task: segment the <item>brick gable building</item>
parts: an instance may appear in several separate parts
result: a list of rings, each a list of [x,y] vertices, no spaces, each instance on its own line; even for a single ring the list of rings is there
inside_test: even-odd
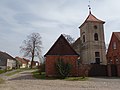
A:
[[[110,43],[108,48],[107,55],[107,63],[116,64],[120,63],[120,32],[113,32],[112,35]]]
[[[46,58],[45,65],[46,76],[57,76],[57,72],[55,66],[56,63],[59,58],[63,59],[64,61],[70,63],[72,66],[72,70],[70,74],[72,76],[76,76],[77,74],[77,69],[76,71],[77,67],[77,63],[78,55],[67,41],[63,35],[61,35],[50,49],[45,55]]]
[[[108,71],[108,75],[111,76],[120,76],[120,32],[113,32],[112,35],[108,49],[106,57],[107,57]]]

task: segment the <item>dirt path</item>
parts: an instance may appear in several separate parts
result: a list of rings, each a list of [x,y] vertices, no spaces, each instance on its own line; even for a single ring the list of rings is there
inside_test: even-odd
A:
[[[0,90],[120,90],[120,80],[118,79],[112,79],[96,78],[91,78],[87,81],[73,81],[57,80],[39,80],[32,77],[31,72],[33,71],[26,71],[22,72],[13,76],[8,78],[5,84],[0,84]]]

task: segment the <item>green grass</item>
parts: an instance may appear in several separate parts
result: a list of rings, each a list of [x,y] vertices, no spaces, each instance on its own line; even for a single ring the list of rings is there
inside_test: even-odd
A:
[[[34,78],[35,77],[37,79],[46,79],[45,74],[45,72],[42,72],[40,76],[38,69],[37,71],[36,69],[36,71],[32,72]]]
[[[84,81],[88,80],[88,77],[82,78],[84,77],[68,77],[63,80],[72,81]]]
[[[88,77],[82,78],[84,77],[67,77],[64,79],[53,77],[47,77],[45,76],[45,72],[42,72],[40,76],[38,69],[37,71],[36,69],[36,71],[32,72],[34,78],[35,77],[37,79],[51,80],[56,80],[57,79],[69,81],[84,81],[88,80]]]
[[[20,72],[22,72],[22,70],[18,69],[17,71],[11,72],[5,75],[7,76],[11,76]]]
[[[5,70],[0,70],[0,74],[5,73],[7,71]]]
[[[1,77],[0,80],[0,84],[3,84],[5,82]]]
[[[7,76],[11,76],[20,72],[27,70],[36,70],[34,69],[26,68],[22,68],[20,69],[16,69],[15,71],[5,74]]]

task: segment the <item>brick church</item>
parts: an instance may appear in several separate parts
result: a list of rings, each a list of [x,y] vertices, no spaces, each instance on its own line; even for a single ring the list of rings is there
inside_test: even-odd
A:
[[[85,19],[84,23],[81,24],[79,28],[80,30],[80,36],[75,42],[71,44],[67,41],[63,35],[62,34],[48,51],[45,55],[46,60],[45,63],[45,68],[46,76],[57,76],[57,72],[55,68],[55,63],[56,63],[58,58],[64,59],[65,62],[69,62],[73,66],[70,76],[81,76],[83,72],[81,72],[85,69],[84,66],[85,64],[86,65],[90,66],[89,70],[87,72],[87,76],[120,76],[120,65],[118,64],[119,60],[118,59],[120,58],[119,56],[120,52],[119,49],[115,49],[117,48],[118,47],[118,43],[116,43],[115,42],[119,42],[120,38],[120,33],[113,33],[112,37],[115,36],[111,41],[108,50],[107,55],[107,60],[106,57],[106,51],[104,35],[104,24],[105,22],[101,20],[94,16],[91,12],[91,10],[89,10],[89,14],[87,18]],[[84,65],[82,66],[80,66],[83,68],[79,68],[79,64]],[[113,52],[112,47],[114,47],[114,53],[111,52]],[[114,39],[114,38],[118,38],[115,40]],[[117,47],[116,48],[116,44],[117,44]],[[115,53],[116,57],[114,55]]]

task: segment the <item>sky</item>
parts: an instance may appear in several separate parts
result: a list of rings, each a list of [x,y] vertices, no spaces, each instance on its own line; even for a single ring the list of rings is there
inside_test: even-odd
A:
[[[42,55],[44,55],[50,48],[61,34],[66,34],[70,35],[74,38],[77,39],[80,35],[79,28],[78,28],[84,21],[88,15],[88,8],[89,0],[0,0],[0,51],[6,52],[13,56],[13,57],[20,56],[22,57],[23,55],[20,51],[20,47],[25,39],[26,39],[28,35],[34,32],[36,33],[40,33],[40,34],[42,38]],[[90,4],[92,9],[92,14],[96,16],[97,18],[102,20],[106,22],[104,25],[105,39],[106,44],[108,44],[110,40],[112,32],[120,32],[120,4],[119,6],[120,0],[91,0]]]

